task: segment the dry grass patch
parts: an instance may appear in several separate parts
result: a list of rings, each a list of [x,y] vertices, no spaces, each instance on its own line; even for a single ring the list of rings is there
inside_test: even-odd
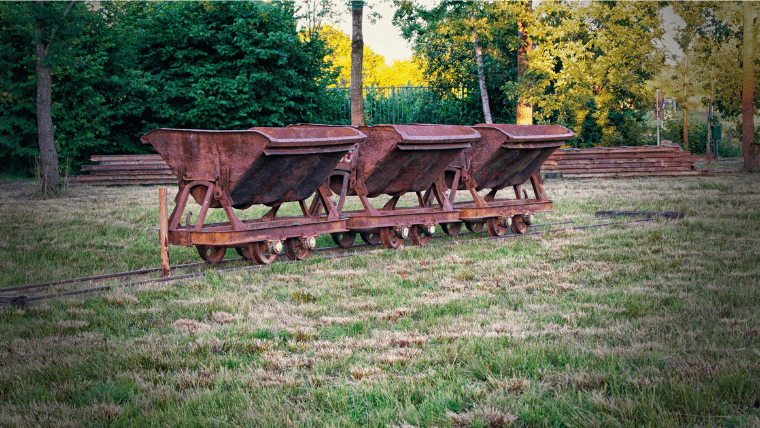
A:
[[[114,305],[120,306],[135,305],[140,304],[139,299],[133,295],[127,293],[122,290],[117,290],[111,293],[110,293],[105,296],[106,301]]]
[[[412,359],[416,358],[422,354],[422,350],[415,348],[401,348],[388,351],[374,357],[374,361],[384,364],[392,365],[397,364],[404,365]]]
[[[262,369],[258,369],[254,373],[243,376],[243,381],[250,389],[273,388],[294,387],[300,383],[291,375],[273,372]]]
[[[87,327],[91,324],[87,321],[69,320],[60,320],[55,325],[64,331],[69,330],[75,330],[82,329]]]
[[[462,413],[455,413],[447,410],[446,415],[454,428],[486,427],[491,428],[499,428],[511,426],[519,419],[510,412],[507,412],[488,406],[476,408]]]
[[[242,318],[241,316],[235,315],[222,311],[212,311],[212,320],[217,323],[222,324],[228,324],[238,320]]]
[[[258,302],[248,313],[248,319],[252,322],[252,326],[258,328],[281,329],[312,328],[317,325],[317,321],[311,318],[299,315],[295,305],[274,300]]]
[[[324,325],[341,325],[350,324],[356,322],[361,321],[362,318],[354,316],[347,317],[333,316],[324,316],[319,319],[319,324]]]
[[[174,375],[174,382],[176,386],[180,391],[184,390],[206,388],[210,389],[214,387],[217,377],[217,373],[213,370],[208,368],[204,368],[199,371],[184,370]]]
[[[277,350],[271,350],[263,353],[262,355],[267,364],[268,367],[283,370],[297,368],[310,368],[315,363],[316,359],[314,358],[301,355],[289,355],[285,351]]]
[[[313,272],[313,276],[320,277],[333,277],[343,279],[350,278],[361,277],[367,274],[367,269],[318,269]]]
[[[383,371],[380,367],[372,366],[367,367],[353,367],[349,369],[350,372],[353,378],[356,380],[377,379],[385,376]]]
[[[521,393],[530,388],[531,384],[532,383],[530,379],[522,377],[510,377],[512,378],[500,379],[494,379],[490,380],[491,386],[495,389],[502,390],[511,393]]]
[[[170,301],[175,305],[182,307],[202,306],[209,305],[215,302],[217,300],[213,298],[203,298],[195,297],[191,299],[177,299]]]
[[[367,316],[372,317],[383,320],[393,321],[405,316],[409,316],[415,314],[417,309],[410,307],[400,307],[396,308],[377,312],[371,312],[367,313]]]
[[[202,333],[207,332],[212,330],[212,326],[195,320],[187,319],[178,319],[172,324],[174,328],[186,334],[195,335]]]

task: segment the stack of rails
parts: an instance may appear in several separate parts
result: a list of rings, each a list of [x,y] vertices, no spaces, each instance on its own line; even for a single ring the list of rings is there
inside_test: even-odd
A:
[[[574,149],[559,149],[550,156],[543,165],[543,172],[561,172],[564,177],[571,178],[617,178],[641,176],[657,176],[670,177],[707,175],[707,171],[699,171],[694,168],[695,163],[704,159],[684,151],[677,145],[662,145],[660,146],[613,147],[605,147]]]
[[[148,185],[177,184],[177,179],[161,156],[156,154],[148,154],[146,155],[92,155],[90,161],[98,163],[93,165],[83,165],[81,170],[88,174],[69,176],[69,184],[98,185]]]

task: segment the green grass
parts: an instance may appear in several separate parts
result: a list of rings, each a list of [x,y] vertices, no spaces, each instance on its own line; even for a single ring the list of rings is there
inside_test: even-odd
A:
[[[760,311],[760,175],[726,175],[675,179],[589,180],[547,180],[546,187],[556,210],[539,215],[537,222],[588,219],[598,210],[684,211],[687,218],[493,241],[464,241],[445,247],[405,248],[338,260],[312,257],[303,262],[209,276],[166,284],[122,288],[96,296],[69,298],[0,311],[0,426],[127,426],[379,426],[754,426],[760,423]],[[2,286],[157,266],[157,188],[71,188],[69,198],[34,199],[34,183],[6,180],[0,184]],[[190,249],[171,247],[173,263],[199,260]]]

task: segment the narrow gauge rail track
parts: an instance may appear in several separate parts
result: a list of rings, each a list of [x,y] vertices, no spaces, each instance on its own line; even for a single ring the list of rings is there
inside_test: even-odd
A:
[[[117,288],[167,282],[204,276],[210,273],[224,273],[261,268],[268,265],[253,264],[244,266],[222,269],[215,269],[157,278],[152,278],[110,285],[106,285],[42,294],[55,286],[84,284],[112,279],[129,278],[161,272],[161,267],[108,274],[0,288],[0,309],[9,305],[21,307],[31,303],[60,297],[91,294],[111,290]],[[533,224],[535,229],[522,235],[508,234],[497,237],[488,236],[467,238],[477,233],[462,233],[459,239],[442,240],[448,236],[439,234],[432,237],[436,242],[427,243],[426,247],[444,246],[466,242],[490,240],[499,240],[564,231],[579,230],[650,221],[658,217],[677,218],[681,217],[664,216],[659,213],[617,212],[598,212],[596,218],[584,224],[555,228],[551,226],[570,225],[575,221],[568,221]],[[318,248],[313,251],[323,259],[344,258],[380,252],[386,249],[366,244],[359,244],[347,249],[338,246]],[[209,265],[205,262],[199,262],[172,266],[173,271]],[[217,265],[246,260],[243,258],[225,259]],[[639,217],[627,220],[608,221],[618,216]],[[295,261],[280,259],[274,263],[292,263]],[[27,294],[17,294],[26,290]],[[16,294],[3,294],[11,292]]]

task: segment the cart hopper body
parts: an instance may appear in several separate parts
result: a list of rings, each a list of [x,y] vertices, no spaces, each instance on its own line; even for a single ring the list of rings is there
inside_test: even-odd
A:
[[[452,166],[465,167],[471,172],[478,191],[485,189],[499,189],[524,183],[537,171],[550,155],[568,139],[572,138],[576,135],[566,128],[558,125],[481,124],[473,126],[481,135],[481,139],[473,144],[471,148],[465,150]],[[460,188],[465,188],[463,183]]]
[[[229,193],[234,208],[246,208],[254,204],[277,205],[285,202],[300,201],[310,197],[332,172],[339,161],[356,144],[366,138],[361,132],[349,127],[329,127],[305,130],[293,128],[256,127],[248,130],[230,131],[155,128],[140,139],[145,143],[151,143],[180,180],[180,184],[196,181],[215,182]],[[200,205],[205,195],[202,189],[193,189],[191,194]],[[223,206],[216,194],[209,206],[214,207]]]
[[[356,181],[365,187],[367,196],[374,197],[384,194],[395,196],[410,192],[422,192],[429,188],[451,162],[465,149],[480,138],[478,132],[469,127],[456,125],[434,125],[428,124],[394,125],[384,124],[357,128],[367,136],[366,141],[360,143],[357,151],[351,155],[356,156],[355,163]],[[340,180],[331,180],[330,184],[333,191],[340,192]],[[338,169],[350,170],[349,162],[342,162]],[[349,189],[349,195],[356,195],[356,189]]]

